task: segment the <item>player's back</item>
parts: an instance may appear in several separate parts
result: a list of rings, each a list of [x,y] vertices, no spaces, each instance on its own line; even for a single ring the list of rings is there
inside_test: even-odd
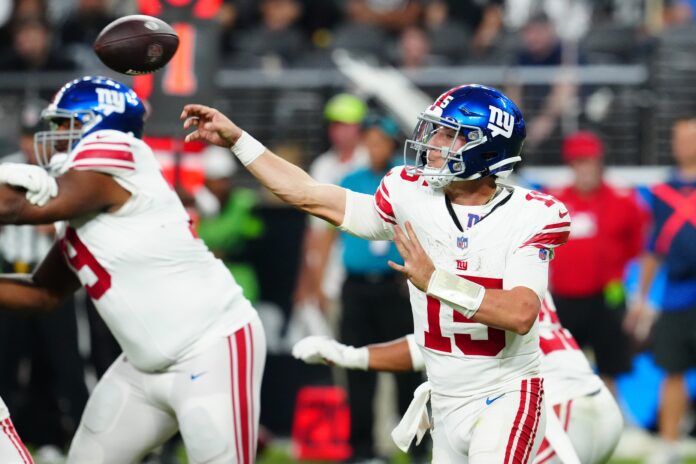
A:
[[[119,210],[72,220],[62,234],[61,242],[70,264],[76,272],[100,313],[132,363],[142,370],[159,369],[184,356],[217,335],[224,335],[247,322],[255,312],[224,265],[212,255],[203,243],[194,236],[188,216],[175,193],[164,180],[150,148],[140,140],[120,132],[107,130],[93,133],[81,141],[70,154],[64,169],[91,170],[108,174],[132,195]]]
[[[404,167],[397,167],[385,177],[375,197],[377,210],[385,221],[400,224],[410,221],[422,245],[435,266],[492,289],[512,289],[521,282],[520,269],[512,269],[508,263],[520,253],[526,254],[533,265],[541,267],[543,277],[542,288],[534,290],[543,295],[546,291],[546,269],[551,253],[549,249],[565,242],[570,227],[564,206],[550,197],[518,187],[502,186],[501,192],[490,202],[482,206],[464,206],[448,204],[442,189],[431,189],[422,177],[410,175]],[[436,393],[459,396],[498,390],[502,386],[539,373],[540,357],[536,322],[529,332],[523,335],[473,322],[440,301],[427,295],[409,284],[416,340],[422,346],[429,379]]]

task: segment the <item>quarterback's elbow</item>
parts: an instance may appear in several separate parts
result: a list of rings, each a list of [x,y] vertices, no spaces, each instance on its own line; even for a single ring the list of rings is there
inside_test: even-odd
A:
[[[532,328],[538,316],[539,309],[539,305],[529,301],[521,301],[517,312],[516,313],[516,319],[514,322],[514,332],[520,335],[526,335]]]

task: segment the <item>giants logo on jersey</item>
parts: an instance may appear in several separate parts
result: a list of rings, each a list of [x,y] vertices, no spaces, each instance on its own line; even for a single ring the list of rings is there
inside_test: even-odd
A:
[[[490,112],[489,121],[487,127],[491,132],[491,139],[498,135],[502,135],[507,138],[511,137],[515,120],[514,116],[494,106],[489,105]]]

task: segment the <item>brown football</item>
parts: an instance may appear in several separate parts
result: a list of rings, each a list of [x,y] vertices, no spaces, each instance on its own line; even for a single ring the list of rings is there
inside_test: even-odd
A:
[[[137,75],[151,73],[165,66],[174,55],[179,45],[179,39],[176,33],[169,24],[155,17],[143,15],[132,15],[119,18],[108,25],[100,32],[93,45],[94,51],[104,64],[115,71],[129,75]]]

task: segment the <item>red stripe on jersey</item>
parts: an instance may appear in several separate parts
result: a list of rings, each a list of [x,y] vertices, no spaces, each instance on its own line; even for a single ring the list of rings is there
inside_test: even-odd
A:
[[[520,398],[518,410],[515,417],[513,425],[511,429],[506,449],[504,460],[504,464],[508,464],[510,460],[513,444],[517,435],[521,420],[527,408],[528,384],[528,380],[523,380],[520,392]]]
[[[136,169],[133,166],[121,165],[109,163],[93,163],[89,164],[83,163],[78,163],[70,166],[71,169],[80,170],[88,170],[94,168],[115,168],[133,171]]]
[[[83,159],[98,160],[104,159],[107,160],[117,160],[130,162],[134,162],[133,154],[129,151],[108,149],[90,149],[81,151],[75,156],[74,161],[85,160]]]
[[[570,226],[570,222],[562,222],[558,223],[550,224],[542,228],[545,230],[549,229],[553,229],[565,227],[569,227]]]
[[[114,142],[103,140],[105,141],[94,141],[85,143],[81,145],[82,147],[86,146],[95,145],[106,145],[110,147],[113,146],[121,146],[129,148],[132,146],[128,143],[124,142]],[[112,148],[108,148],[106,149],[110,149]]]
[[[540,233],[535,235],[527,241],[520,246],[520,248],[527,246],[532,245],[536,247],[541,247],[545,245],[559,246],[567,242],[570,232],[566,231],[564,232]]]
[[[388,193],[385,195],[382,190],[383,190],[383,184],[381,184],[374,195],[375,203],[380,211],[391,218],[395,219],[393,208],[388,198]],[[386,188],[384,190],[386,193]]]
[[[388,223],[395,225],[397,224],[395,220],[390,218],[380,211],[375,202],[375,210],[378,214],[382,220]]]

